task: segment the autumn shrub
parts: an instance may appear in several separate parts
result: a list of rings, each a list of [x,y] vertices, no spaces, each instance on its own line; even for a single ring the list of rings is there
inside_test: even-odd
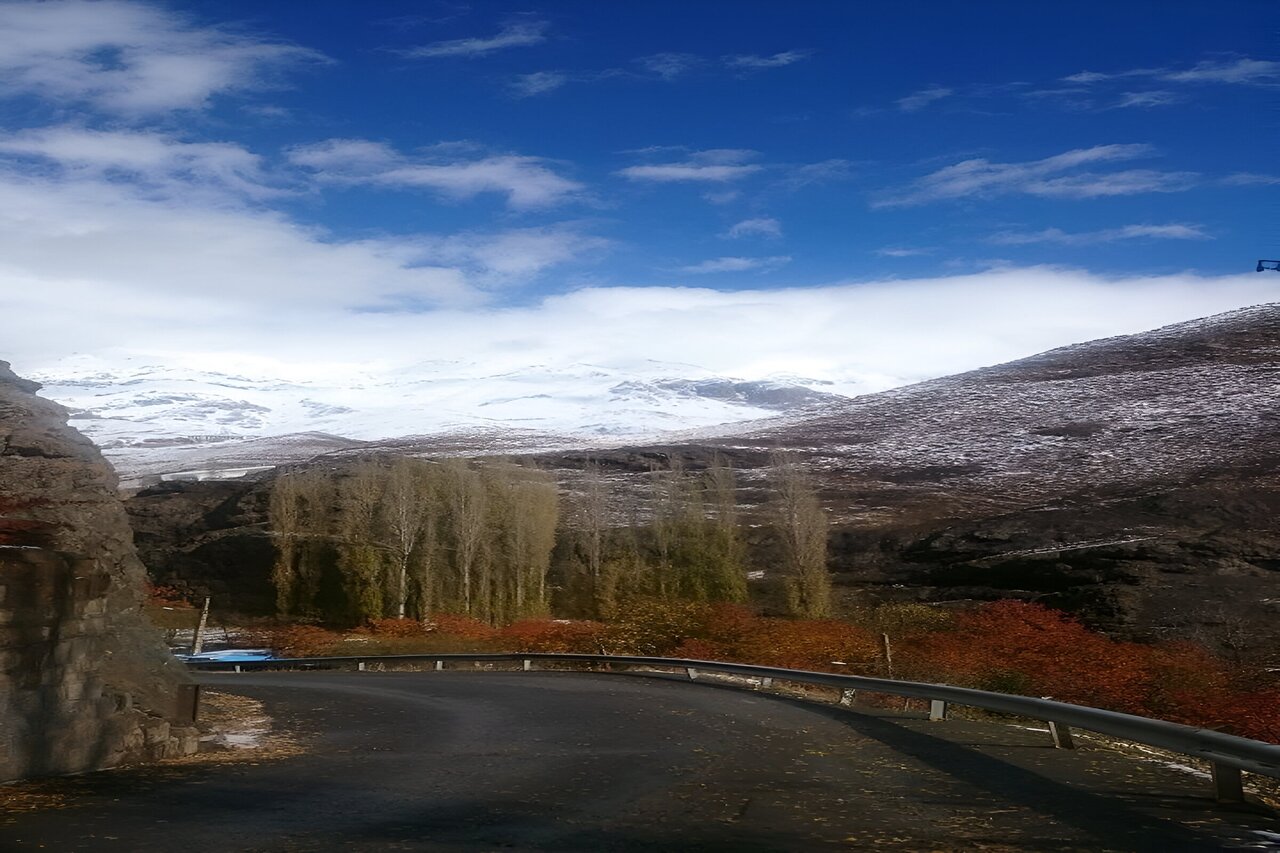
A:
[[[619,606],[614,619],[601,634],[601,641],[609,653],[654,656],[668,656],[687,639],[698,635],[705,628],[711,609],[705,604],[649,598],[634,598]]]
[[[148,606],[164,607],[175,609],[193,609],[194,605],[183,597],[182,593],[172,586],[158,585],[147,583],[146,588],[146,597],[145,601]]]
[[[757,619],[758,629],[740,640],[735,651],[741,659],[779,667],[840,672],[866,672],[873,665],[877,652],[876,642],[872,633],[861,627],[837,620],[797,620],[777,618]]]
[[[269,646],[280,655],[287,657],[331,656],[342,654],[343,635],[313,625],[295,624],[269,632]]]
[[[600,654],[602,635],[606,627],[600,622],[576,620],[527,619],[515,622],[501,629],[500,636],[504,648],[519,652],[569,653]]]
[[[881,604],[853,620],[873,631],[886,634],[895,639],[910,637],[947,629],[953,625],[955,613],[933,605],[911,602]]]
[[[426,629],[438,635],[453,637],[462,640],[490,640],[498,637],[498,629],[481,620],[467,616],[455,614],[440,613],[432,616]]]
[[[1068,615],[1034,604],[1001,600],[958,615],[948,629],[915,637],[898,648],[899,675],[1002,692],[1051,697],[1056,700],[1164,719],[1194,726],[1222,729],[1238,735],[1280,741],[1280,691],[1243,691],[1232,686],[1228,665],[1203,648],[1188,643],[1153,645],[1117,641],[1092,631]]]
[[[427,626],[423,621],[404,618],[385,618],[371,620],[368,624],[368,631],[376,636],[385,637],[421,637],[427,634]]]

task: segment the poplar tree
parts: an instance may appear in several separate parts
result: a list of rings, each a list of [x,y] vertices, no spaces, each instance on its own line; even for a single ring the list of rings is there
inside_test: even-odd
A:
[[[774,493],[773,510],[775,525],[783,547],[785,583],[788,607],[792,615],[812,619],[829,617],[831,610],[831,579],[827,566],[827,546],[828,522],[811,478],[802,466],[792,455],[774,454],[768,476]]]

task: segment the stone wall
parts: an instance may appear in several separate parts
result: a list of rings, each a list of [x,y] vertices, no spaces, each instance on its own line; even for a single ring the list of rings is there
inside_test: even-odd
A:
[[[190,719],[190,679],[140,612],[145,572],[134,551],[128,520],[115,492],[115,474],[90,442],[66,424],[66,410],[35,395],[39,385],[19,378],[0,360],[0,781],[30,776],[67,773],[192,752],[198,740]]]

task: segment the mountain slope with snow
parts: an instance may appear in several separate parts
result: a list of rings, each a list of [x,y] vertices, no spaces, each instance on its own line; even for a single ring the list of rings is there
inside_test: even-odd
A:
[[[36,375],[44,394],[71,409],[71,423],[100,446],[125,479],[296,461],[327,450],[420,437],[430,442],[522,452],[622,441],[693,427],[704,427],[754,419],[841,399],[831,382],[790,377],[748,381],[719,376],[692,365],[649,362],[629,370],[590,364],[536,365],[495,374],[481,364],[462,361],[432,361],[394,370],[354,372],[324,380],[258,377],[148,365],[110,368],[89,359],[70,359],[58,369]]]

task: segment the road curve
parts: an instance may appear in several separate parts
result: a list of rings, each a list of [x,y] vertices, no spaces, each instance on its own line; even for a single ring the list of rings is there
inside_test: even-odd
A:
[[[1267,849],[1267,834],[1280,841],[1280,823],[1250,808],[1220,809],[1206,800],[1204,781],[1102,750],[1055,751],[1044,734],[991,723],[930,723],[912,715],[829,707],[771,695],[654,677],[557,673],[299,673],[206,675],[209,687],[262,700],[280,723],[301,733],[308,746],[304,755],[265,763],[112,771],[71,780],[75,807],[8,816],[0,822],[1,850],[185,851],[624,850],[1132,850]]]

